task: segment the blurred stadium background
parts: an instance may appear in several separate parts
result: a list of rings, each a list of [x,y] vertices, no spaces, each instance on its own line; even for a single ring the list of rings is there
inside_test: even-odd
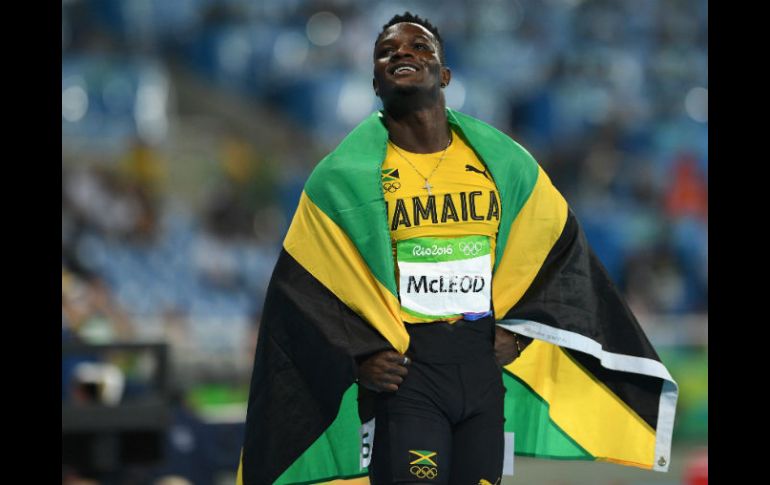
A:
[[[316,162],[365,116],[380,106],[371,89],[371,52],[376,35],[391,16],[408,9],[431,20],[441,31],[454,80],[447,90],[448,105],[493,124],[522,143],[547,170],[584,225],[589,240],[626,297],[680,387],[671,472],[663,474],[605,464],[516,459],[516,475],[503,484],[600,485],[695,484],[707,462],[708,158],[707,0],[449,0],[397,1],[357,0],[62,0],[62,482],[68,484],[232,484],[237,466],[253,355],[266,284],[305,179]]]

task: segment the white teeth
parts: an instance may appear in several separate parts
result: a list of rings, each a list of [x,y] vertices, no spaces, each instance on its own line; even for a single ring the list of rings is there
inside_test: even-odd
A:
[[[397,74],[403,72],[416,72],[416,69],[410,66],[403,66],[398,68],[393,72]]]

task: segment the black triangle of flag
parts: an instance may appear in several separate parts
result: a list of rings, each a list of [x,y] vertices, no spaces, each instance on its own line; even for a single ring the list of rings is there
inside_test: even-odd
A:
[[[390,176],[395,178],[399,178],[398,168],[391,173],[389,174]]]

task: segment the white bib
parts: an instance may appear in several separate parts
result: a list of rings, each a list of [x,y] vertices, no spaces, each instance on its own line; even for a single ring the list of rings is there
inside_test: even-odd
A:
[[[490,310],[491,292],[491,259],[489,237],[480,235],[474,235],[455,238],[428,237],[407,239],[397,243],[397,257],[400,274],[399,281],[399,292],[402,308],[405,312],[423,318],[439,319],[458,316],[468,313],[483,313]]]

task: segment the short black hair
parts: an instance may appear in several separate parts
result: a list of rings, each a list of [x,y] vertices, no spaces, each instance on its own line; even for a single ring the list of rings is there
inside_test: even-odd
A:
[[[386,29],[396,24],[404,22],[417,24],[422,26],[432,33],[439,45],[439,57],[442,65],[445,65],[444,48],[443,41],[437,27],[433,25],[426,19],[424,19],[407,11],[403,14],[394,16],[385,24],[383,26],[375,41],[375,45],[380,40]]]

